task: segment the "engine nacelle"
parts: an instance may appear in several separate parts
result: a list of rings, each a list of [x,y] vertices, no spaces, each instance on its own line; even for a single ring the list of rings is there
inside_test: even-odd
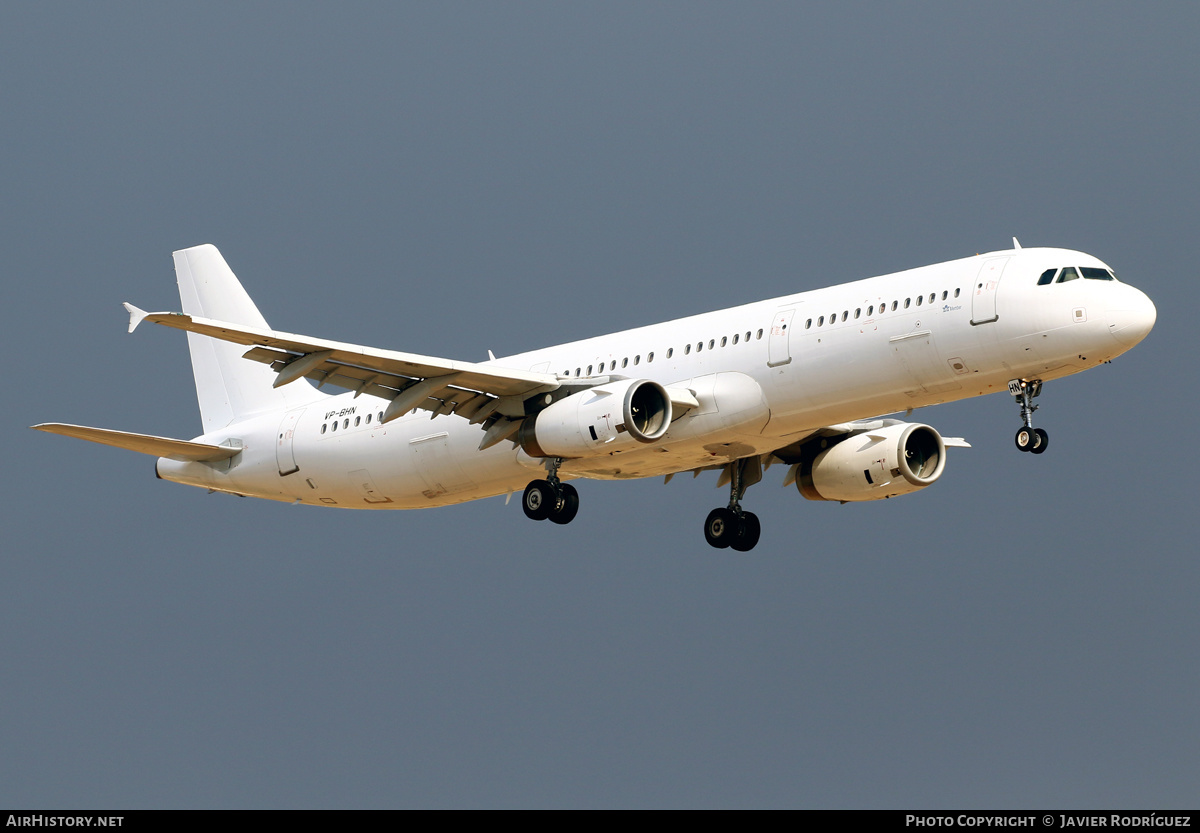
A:
[[[937,480],[945,467],[946,449],[942,436],[930,426],[901,423],[853,435],[824,450],[814,447],[813,456],[802,459],[796,481],[801,494],[809,500],[863,501],[886,498],[918,491]]]
[[[552,457],[575,458],[605,454],[657,440],[667,432],[673,415],[670,397],[660,384],[646,380],[624,380],[605,384],[565,397],[524,420],[518,432],[518,442],[525,452],[534,457]]]

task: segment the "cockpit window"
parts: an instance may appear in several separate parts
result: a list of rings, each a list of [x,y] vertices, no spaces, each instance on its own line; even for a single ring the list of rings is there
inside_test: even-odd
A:
[[[1114,279],[1113,275],[1106,269],[1093,267],[1081,267],[1080,271],[1085,279],[1104,280],[1110,281]]]
[[[1079,278],[1079,276],[1074,267],[1067,267],[1062,270],[1057,282],[1060,283],[1075,280]]]
[[[1037,282],[1038,285],[1046,285],[1052,283],[1057,270],[1053,268],[1045,271],[1039,278]]]

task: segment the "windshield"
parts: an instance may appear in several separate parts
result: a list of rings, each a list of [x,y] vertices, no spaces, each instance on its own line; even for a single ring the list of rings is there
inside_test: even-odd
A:
[[[1064,267],[1060,268],[1052,268],[1045,271],[1041,274],[1037,282],[1039,286],[1072,281],[1081,278],[1094,280],[1117,281],[1115,274],[1110,269],[1095,267]]]

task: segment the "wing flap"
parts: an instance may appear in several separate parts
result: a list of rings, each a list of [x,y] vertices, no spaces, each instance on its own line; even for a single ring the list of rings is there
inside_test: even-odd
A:
[[[35,430],[67,436],[159,457],[164,457],[179,461],[212,462],[228,459],[241,452],[241,447],[220,446],[148,435],[60,423],[46,423],[30,426]]]

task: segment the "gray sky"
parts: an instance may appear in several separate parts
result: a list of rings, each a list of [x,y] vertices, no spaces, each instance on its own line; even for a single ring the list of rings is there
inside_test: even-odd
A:
[[[0,625],[0,805],[34,807],[784,806],[804,807],[1195,807],[1200,773],[1196,444],[1196,349],[1182,327],[1196,309],[1200,6],[1193,4],[404,4],[7,4],[0,7],[0,224],[8,292],[2,338],[7,361]],[[846,506],[803,501],[776,469],[746,497],[765,529],[752,555],[708,549],[701,520],[728,497],[714,479],[579,484],[583,508],[570,528],[531,523],[501,498],[423,512],[353,513],[235,499],[154,480],[150,458],[26,430],[34,422],[65,421],[189,438],[200,431],[184,336],[160,327],[126,335],[122,300],[150,309],[177,309],[171,250],[214,242],[276,328],[469,361],[1009,246],[1010,237],[1097,254],[1158,304],[1158,325],[1146,342],[1109,366],[1047,385],[1038,415],[1053,447],[1036,459],[1012,448],[1019,412],[1006,395],[937,407],[916,417],[975,446],[954,452],[938,485],[902,499]]]

